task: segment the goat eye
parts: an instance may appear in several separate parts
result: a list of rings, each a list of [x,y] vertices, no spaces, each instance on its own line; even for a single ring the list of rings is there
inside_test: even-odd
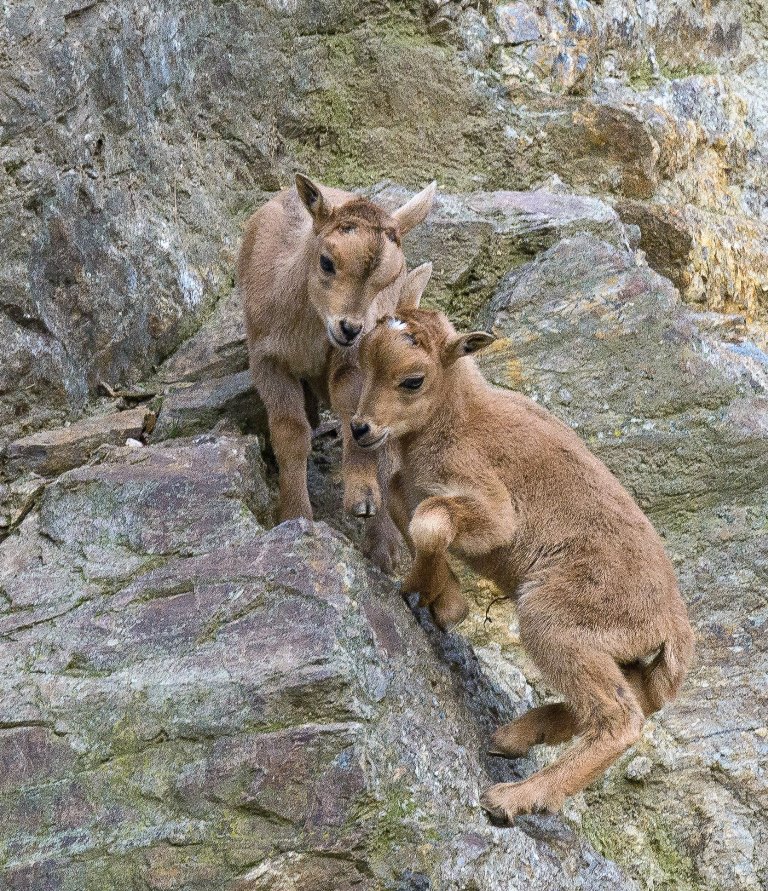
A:
[[[336,270],[335,271],[335,266],[331,258],[326,255],[320,255],[320,266],[323,272],[330,274],[334,274]]]
[[[424,381],[424,375],[421,376],[408,378],[402,381],[399,386],[402,388],[412,391],[420,389]]]

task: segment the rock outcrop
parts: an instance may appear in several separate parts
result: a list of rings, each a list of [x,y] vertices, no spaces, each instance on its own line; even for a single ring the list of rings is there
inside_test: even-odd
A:
[[[215,431],[133,447],[99,446],[84,465],[48,479],[28,473],[14,484],[30,501],[0,546],[4,694],[0,733],[5,773],[3,855],[9,888],[71,889],[134,887],[281,889],[529,887],[760,889],[765,882],[766,661],[760,638],[768,557],[764,518],[768,509],[768,362],[725,317],[685,309],[670,282],[652,271],[622,238],[606,241],[584,224],[505,276],[477,320],[501,336],[481,362],[490,380],[527,392],[572,424],[633,492],[666,539],[696,626],[699,657],[678,701],[648,723],[642,739],[600,782],[568,803],[564,817],[523,819],[513,830],[490,827],[476,802],[491,779],[526,775],[553,755],[545,751],[513,764],[483,754],[490,729],[548,696],[520,648],[512,604],[495,601],[492,586],[462,573],[474,609],[459,631],[444,637],[408,611],[392,581],[372,569],[345,538],[325,525],[287,524],[271,530],[275,472],[261,462],[263,440],[243,431],[243,398],[185,403],[190,429]],[[360,524],[340,512],[337,442],[325,435],[316,441],[309,478],[318,517],[358,538]],[[194,356],[208,369],[203,330],[185,348],[190,379]],[[161,438],[166,403],[172,420],[180,415],[173,384],[158,412]],[[223,351],[233,355],[242,335],[234,325]],[[231,391],[226,373],[205,392]],[[164,366],[153,381],[176,376]]]
[[[757,891],[768,886],[766,591],[768,587],[768,412],[766,179],[768,30],[758,3],[545,3],[226,1],[135,8],[120,1],[31,3],[5,5],[0,93],[0,587],[0,813],[0,868],[8,888],[59,891],[172,889],[466,891],[502,888]],[[533,396],[577,429],[635,495],[666,540],[696,627],[699,655],[679,700],[649,722],[639,745],[558,817],[523,819],[513,830],[491,827],[476,804],[491,780],[526,775],[553,756],[546,750],[513,765],[483,753],[491,727],[549,696],[521,651],[513,608],[482,581],[461,573],[474,609],[459,631],[444,637],[353,549],[362,525],[341,513],[338,444],[329,422],[317,433],[309,474],[318,523],[273,527],[275,471],[252,386],[232,273],[241,222],[267,194],[288,183],[296,168],[392,204],[435,177],[441,186],[433,218],[405,241],[408,262],[435,261],[428,298],[461,324],[492,325],[501,339],[481,360],[489,379]]]
[[[628,3],[478,3],[454,0],[385,4],[344,0],[248,3],[237,1],[137,7],[115,0],[90,3],[36,1],[3,9],[4,56],[0,79],[0,242],[2,246],[0,334],[7,347],[0,371],[0,434],[5,440],[81,414],[102,381],[114,387],[145,376],[198,327],[215,304],[231,295],[233,262],[242,221],[267,193],[287,184],[298,167],[339,186],[370,186],[386,177],[414,188],[434,178],[450,192],[536,188],[557,175],[569,188],[613,201],[625,221],[637,224],[651,265],[674,280],[686,300],[765,323],[768,304],[766,215],[768,107],[764,15],[753,0],[724,0],[712,7],[668,0],[648,8]],[[513,260],[505,239],[483,246],[474,274],[464,285],[470,297],[476,281],[505,272],[503,257]]]
[[[355,888],[514,887],[521,871],[546,890],[591,885],[623,891],[634,884],[559,820],[532,820],[511,831],[490,827],[478,804],[478,792],[487,781],[480,765],[487,726],[514,706],[480,674],[470,650],[458,640],[446,644],[417,625],[393,585],[323,523],[290,522],[266,533],[258,518],[267,507],[267,491],[255,445],[248,437],[203,437],[162,446],[109,450],[101,463],[66,473],[47,488],[39,507],[3,545],[0,585],[7,603],[1,617],[3,702],[0,718],[4,888],[13,889],[195,888],[271,889],[308,888],[331,891]]]

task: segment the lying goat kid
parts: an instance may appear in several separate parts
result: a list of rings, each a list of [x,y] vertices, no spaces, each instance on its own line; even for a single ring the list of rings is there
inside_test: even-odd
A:
[[[559,810],[565,798],[583,789],[638,739],[645,718],[676,695],[692,656],[693,636],[671,565],[655,530],[625,489],[567,426],[525,396],[489,386],[468,356],[494,339],[483,331],[458,336],[443,314],[416,309],[421,289],[406,285],[396,316],[381,321],[360,343],[363,393],[351,427],[359,446],[373,449],[395,439],[402,450],[402,468],[391,484],[390,503],[393,517],[411,546],[415,562],[405,586],[420,593],[442,628],[462,619],[468,609],[445,557],[451,552],[516,599],[522,643],[548,683],[564,695],[565,701],[535,708],[494,733],[492,751],[512,758],[524,755],[532,745],[580,738],[561,758],[524,782],[492,785],[482,797],[482,806],[497,818],[511,820],[519,813]]]

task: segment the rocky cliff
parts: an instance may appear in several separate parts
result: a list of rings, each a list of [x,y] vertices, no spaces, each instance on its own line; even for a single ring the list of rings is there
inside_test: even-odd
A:
[[[0,79],[0,319],[5,349],[0,371],[0,571],[2,823],[0,853],[5,886],[15,889],[470,889],[524,888],[757,889],[768,887],[766,591],[768,587],[768,327],[765,130],[768,126],[765,16],[758,3],[425,2],[230,2],[136,7],[118,2],[34,3],[4,5]],[[273,526],[274,478],[260,407],[251,389],[231,273],[241,222],[297,166],[330,183],[363,187],[387,205],[435,176],[442,187],[434,215],[406,244],[409,262],[436,261],[430,298],[460,323],[493,326],[500,338],[481,362],[488,379],[525,392],[572,424],[634,494],[667,541],[698,634],[697,661],[678,702],[649,723],[639,744],[558,818],[525,818],[512,830],[491,827],[477,806],[478,794],[493,778],[525,776],[553,752],[510,764],[484,754],[490,728],[549,696],[519,647],[513,608],[480,579],[462,575],[474,610],[457,632],[441,636],[353,548],[360,526],[340,513],[338,447],[332,435],[317,437],[309,477],[320,523]]]

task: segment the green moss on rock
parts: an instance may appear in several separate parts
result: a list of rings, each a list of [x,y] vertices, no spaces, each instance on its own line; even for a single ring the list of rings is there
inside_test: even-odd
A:
[[[322,88],[309,94],[301,112],[303,118],[296,137],[289,139],[289,153],[304,167],[333,185],[369,185],[388,177],[413,187],[435,178],[448,189],[496,188],[509,183],[507,149],[501,122],[472,89],[466,72],[450,50],[436,42],[427,32],[422,18],[407,5],[380,19],[368,21],[353,32],[331,35],[321,44],[306,49],[306,64],[320,70]]]
[[[694,866],[681,841],[676,839],[669,818],[642,805],[639,794],[631,789],[629,783],[621,783],[616,795],[591,797],[590,806],[582,817],[582,829],[587,838],[601,854],[619,864],[643,886],[656,891],[696,891],[703,886],[696,879]]]

